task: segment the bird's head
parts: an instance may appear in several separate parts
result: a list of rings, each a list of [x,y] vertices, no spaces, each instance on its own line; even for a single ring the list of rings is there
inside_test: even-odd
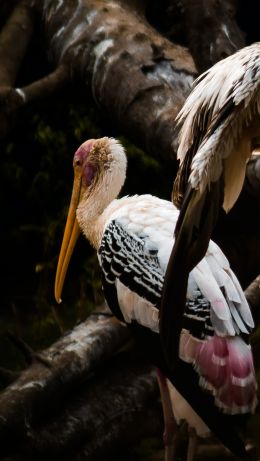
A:
[[[84,142],[77,150],[74,155],[73,163],[74,173],[74,181],[71,199],[56,273],[55,286],[55,299],[59,304],[61,301],[61,294],[69,262],[77,240],[80,234],[80,228],[83,229],[87,221],[93,220],[99,216],[109,204],[119,193],[125,181],[127,159],[124,150],[120,143],[113,138],[104,137],[99,139],[91,139]]]

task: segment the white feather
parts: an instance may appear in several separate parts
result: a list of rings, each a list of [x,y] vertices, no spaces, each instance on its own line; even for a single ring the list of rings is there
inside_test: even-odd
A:
[[[193,188],[198,190],[202,193],[206,187],[210,187],[210,183],[218,180],[224,169],[225,173],[225,196],[223,207],[227,211],[233,206],[241,190],[244,179],[246,162],[251,154],[251,140],[255,135],[248,128],[254,123],[254,119],[260,115],[260,42],[257,42],[238,51],[232,55],[218,62],[198,78],[194,83],[194,87],[177,117],[177,121],[181,126],[179,145],[177,156],[182,163],[187,155],[192,155],[192,159],[189,182]],[[197,145],[197,137],[201,140],[196,151],[189,151],[192,145]],[[259,128],[255,127],[255,134]],[[213,127],[217,119],[217,125]]]

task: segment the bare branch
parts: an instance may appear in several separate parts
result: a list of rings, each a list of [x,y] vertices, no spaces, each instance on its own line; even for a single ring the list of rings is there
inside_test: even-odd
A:
[[[69,80],[69,70],[65,64],[60,64],[54,71],[48,75],[22,88],[18,88],[14,89],[20,96],[23,104],[44,98],[48,97],[61,89]]]

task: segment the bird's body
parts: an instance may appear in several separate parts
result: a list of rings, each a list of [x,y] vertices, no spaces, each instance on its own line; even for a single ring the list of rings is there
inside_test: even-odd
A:
[[[203,259],[193,270],[189,276],[186,307],[179,351],[179,356],[186,362],[191,363],[201,376],[201,386],[214,388],[215,400],[218,406],[224,408],[227,413],[245,413],[253,410],[256,402],[254,395],[255,381],[250,347],[240,337],[241,332],[247,336],[253,327],[253,319],[242,289],[226,258],[220,249],[214,242],[210,241],[207,253]],[[164,277],[174,241],[173,236],[179,211],[171,202],[148,195],[121,198],[112,202],[105,210],[105,219],[102,237],[97,247],[99,263],[102,271],[105,296],[112,310],[114,302],[109,297],[107,289],[114,285],[121,313],[126,323],[134,321],[159,334],[159,313]],[[244,380],[243,391],[240,396],[240,382],[236,389],[230,381],[240,378]],[[82,229],[87,238],[89,230],[88,222],[86,220]],[[237,354],[229,357],[229,347],[237,349]],[[82,218],[78,209],[78,221],[83,222]],[[209,356],[213,350],[215,355]],[[229,401],[226,405],[227,394]],[[224,386],[225,392],[222,396]]]
[[[127,323],[136,323],[152,332],[159,339],[159,311],[165,273],[173,245],[173,233],[180,212],[172,203],[149,195],[128,197],[116,200],[125,179],[126,159],[123,148],[113,138],[86,141],[77,151],[74,157],[75,183],[57,271],[56,284],[56,299],[59,300],[68,262],[74,246],[73,242],[79,233],[78,223],[82,232],[96,249],[102,273],[104,294],[110,307],[119,318]],[[256,384],[251,351],[246,339],[253,326],[253,320],[242,290],[224,255],[214,242],[210,241],[207,253],[204,258],[190,274],[179,353],[179,364],[174,373],[166,365],[164,372],[181,396],[173,401],[174,410],[180,418],[185,417],[200,435],[207,435],[209,426],[232,451],[243,454],[243,446],[235,430],[227,435],[227,428],[233,415],[252,413],[256,404]],[[75,221],[75,208],[77,208],[77,221]],[[196,410],[191,410],[187,402]]]
[[[175,231],[175,243],[170,258],[165,279],[161,309],[160,332],[166,355],[173,366],[178,359],[178,351],[189,273],[205,255],[220,210],[229,211],[237,200],[244,182],[247,161],[260,139],[260,42],[256,42],[217,63],[198,78],[190,94],[178,115],[177,119],[181,128],[180,132],[178,154],[180,165],[174,184],[172,201],[181,209]],[[175,324],[175,335],[171,335],[169,327]],[[176,309],[170,309],[174,298]]]

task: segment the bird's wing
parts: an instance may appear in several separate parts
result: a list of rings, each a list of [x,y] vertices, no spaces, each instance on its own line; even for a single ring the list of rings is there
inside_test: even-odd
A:
[[[226,168],[225,161],[232,154],[236,157],[232,159],[233,168],[236,168],[239,151],[239,146],[234,153],[233,148],[240,140],[242,133],[260,111],[260,41],[241,50],[216,64],[199,77],[194,83],[194,88],[177,117],[178,122],[181,127],[179,148],[177,154],[180,161],[180,168],[175,185],[173,197],[175,201],[180,202],[186,191],[189,182],[194,189],[198,189],[202,192],[211,182],[215,182]],[[243,168],[246,159],[243,158]],[[227,182],[226,187],[230,186]]]
[[[134,317],[140,324],[151,327],[153,321],[148,322],[143,318],[155,315],[155,309],[158,317],[164,277],[164,270],[161,265],[158,256],[160,245],[151,242],[149,236],[139,232],[130,231],[119,219],[113,219],[108,225],[103,235],[98,253],[99,261],[103,276],[103,286],[116,288],[120,311],[124,316],[125,320],[130,322]],[[189,330],[196,338],[196,330],[202,329],[201,336],[208,336],[207,329],[221,336],[231,336],[242,333],[248,336],[254,325],[253,319],[249,307],[239,283],[226,258],[220,249],[214,242],[210,241],[206,255],[189,275],[187,299],[185,299],[185,316],[192,309],[192,319]],[[147,312],[132,312],[136,310],[146,310],[147,306]],[[169,328],[173,335],[174,331],[171,324]],[[175,310],[175,300],[173,300],[172,309]],[[207,304],[207,312],[203,308]],[[158,331],[155,326],[154,330]]]
[[[204,256],[221,208],[230,209],[236,200],[242,187],[247,160],[251,153],[250,136],[259,129],[260,119],[260,41],[241,50],[217,64],[207,71],[197,80],[195,88],[187,99],[178,117],[179,121],[182,125],[178,155],[181,162],[173,193],[173,201],[181,208],[175,231],[175,242],[166,273],[160,315],[160,328],[162,340],[171,356],[172,363],[177,360],[179,337],[185,303],[188,277],[190,272]],[[173,337],[169,331],[169,324],[175,324],[175,333]],[[175,299],[175,310],[171,309],[173,299]]]
[[[102,238],[98,253],[99,263],[102,271],[104,295],[112,310],[117,306],[115,314],[122,319],[122,305],[119,306],[118,297],[122,296],[122,290],[125,290],[132,298],[129,297],[128,302],[132,304],[137,301],[136,295],[145,301],[139,303],[141,311],[149,304],[150,315],[153,316],[155,307],[157,311],[160,304],[164,275],[157,256],[158,250],[155,246],[150,244],[146,236],[139,236],[126,230],[119,220],[112,220],[107,226]],[[146,313],[140,313],[136,316],[142,318]]]

